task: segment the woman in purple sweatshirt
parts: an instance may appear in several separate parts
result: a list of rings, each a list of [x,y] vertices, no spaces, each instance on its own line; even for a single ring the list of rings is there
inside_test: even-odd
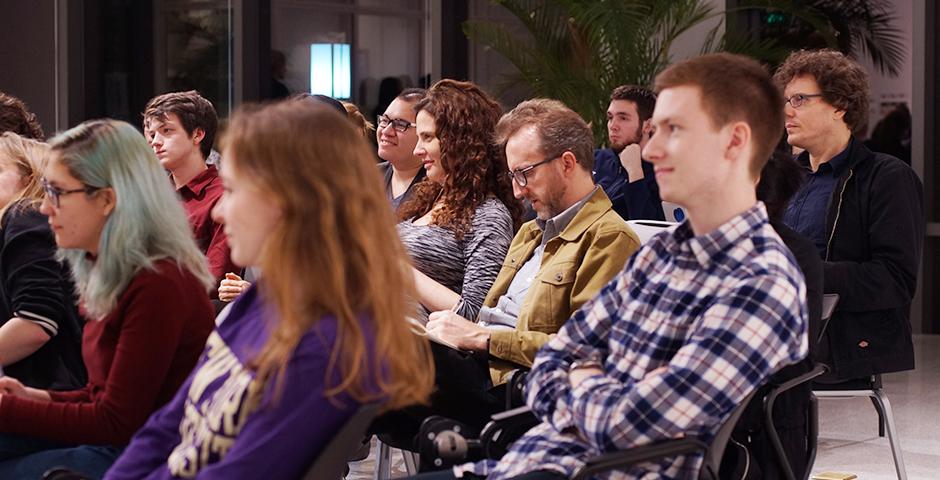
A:
[[[225,478],[299,478],[361,403],[381,402],[386,410],[426,401],[432,387],[433,367],[426,341],[410,332],[405,319],[411,277],[370,151],[350,123],[331,110],[301,102],[284,102],[235,113],[223,140],[224,162],[221,172],[226,193],[212,214],[224,225],[235,264],[261,267],[265,276],[234,302],[208,341],[197,366],[170,403],[152,415],[105,477],[111,479]]]

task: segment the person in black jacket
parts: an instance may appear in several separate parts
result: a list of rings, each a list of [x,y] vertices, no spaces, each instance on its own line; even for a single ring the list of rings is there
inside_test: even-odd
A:
[[[875,374],[914,369],[914,355],[911,335],[910,308],[915,291],[925,229],[922,200],[922,183],[910,167],[892,156],[871,151],[852,134],[864,129],[867,124],[869,97],[868,73],[859,65],[835,50],[794,52],[775,73],[775,80],[784,92],[788,143],[806,150],[795,158],[806,170],[806,182],[792,200],[784,216],[785,223],[814,242],[824,262],[824,291],[840,294],[840,302],[820,345],[820,358],[833,368],[832,380],[846,380]]]
[[[82,327],[67,266],[55,259],[56,245],[46,217],[38,212],[38,204],[43,198],[43,185],[40,177],[43,160],[48,150],[44,144],[8,132],[0,135],[0,360],[5,374],[14,377],[27,386],[46,389],[73,389],[86,384],[86,373],[81,354]]]
[[[733,441],[722,460],[720,478],[773,480],[783,478],[782,469],[778,468],[774,451],[769,437],[764,434],[763,399],[772,385],[779,385],[808,372],[814,367],[821,324],[823,297],[823,262],[819,256],[813,242],[786,226],[782,218],[790,199],[800,188],[803,178],[800,168],[787,153],[777,150],[763,168],[756,190],[757,198],[765,204],[771,225],[794,256],[805,280],[808,314],[808,334],[809,355],[800,362],[787,366],[775,373],[749,405],[734,429]],[[806,413],[809,407],[811,387],[807,382],[786,392],[777,399],[773,413],[777,433],[796,478],[805,478],[805,470],[809,459],[806,444],[808,429]]]

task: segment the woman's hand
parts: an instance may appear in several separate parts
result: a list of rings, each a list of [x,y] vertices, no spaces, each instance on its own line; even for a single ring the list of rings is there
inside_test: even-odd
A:
[[[32,399],[49,401],[51,398],[47,391],[24,386],[21,382],[20,382],[14,378],[6,376],[4,377],[0,377],[0,395],[9,396],[13,396]]]
[[[246,289],[250,287],[251,283],[243,280],[237,275],[233,273],[226,273],[225,278],[220,283],[218,290],[220,300],[224,302],[231,302],[236,298]]]

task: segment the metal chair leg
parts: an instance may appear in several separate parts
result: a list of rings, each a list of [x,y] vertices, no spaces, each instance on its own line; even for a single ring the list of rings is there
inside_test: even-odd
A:
[[[872,403],[877,412],[878,416],[878,431],[879,437],[885,437],[885,420],[883,407],[879,403],[874,397],[870,397]]]
[[[871,398],[879,403],[880,410],[884,413],[885,424],[889,441],[894,459],[896,470],[899,480],[907,480],[906,472],[901,449],[899,437],[893,417],[893,413],[888,398],[882,389],[877,389],[872,392],[873,394]]]
[[[420,459],[418,453],[404,450],[401,451],[403,458],[406,471],[409,476],[417,475],[420,463]]]
[[[384,443],[377,440],[377,448],[376,463],[373,480],[389,480],[391,476],[391,447]]]

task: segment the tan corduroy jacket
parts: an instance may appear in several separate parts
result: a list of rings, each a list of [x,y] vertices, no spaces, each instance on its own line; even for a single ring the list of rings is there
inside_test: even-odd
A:
[[[491,380],[495,386],[506,382],[510,371],[522,367],[531,367],[536,353],[560,328],[569,317],[623,269],[627,259],[639,248],[640,243],[636,234],[612,208],[612,203],[599,187],[561,233],[547,243],[538,272],[523,303],[515,330],[494,330],[491,334],[489,346]],[[505,294],[516,273],[531,256],[541,241],[542,232],[533,220],[522,226],[511,243],[506,259],[484,302],[487,307],[495,307],[500,296]]]

